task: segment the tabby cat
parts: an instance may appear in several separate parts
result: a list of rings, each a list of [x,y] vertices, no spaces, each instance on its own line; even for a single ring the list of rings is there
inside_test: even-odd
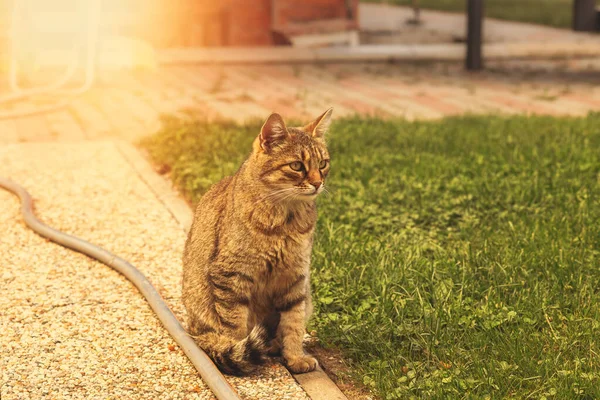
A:
[[[312,371],[317,367],[317,360],[304,353],[302,344],[306,322],[312,310],[309,282],[309,271],[314,229],[317,218],[315,199],[323,190],[330,165],[324,136],[330,124],[332,108],[311,123],[301,128],[288,128],[279,114],[271,114],[254,141],[250,156],[233,176],[224,178],[204,195],[197,206],[192,227],[186,243],[183,261],[183,301],[187,310],[189,332],[224,372],[236,375],[249,373],[269,355],[281,354],[290,370],[296,373]]]

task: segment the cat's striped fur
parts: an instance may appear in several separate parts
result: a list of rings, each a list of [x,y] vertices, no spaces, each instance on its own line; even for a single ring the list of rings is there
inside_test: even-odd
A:
[[[324,138],[331,119],[331,108],[312,123],[302,128],[287,128],[281,116],[273,114],[268,118],[254,142],[251,154],[234,176],[225,178],[211,188],[199,201],[184,252],[183,285],[183,301],[187,310],[189,332],[223,371],[232,374],[245,374],[255,369],[267,353],[281,353],[289,369],[296,373],[312,371],[318,365],[314,358],[304,353],[302,343],[306,322],[312,310],[309,282],[313,234],[317,217],[315,198],[324,188],[325,179],[329,171],[329,157]]]

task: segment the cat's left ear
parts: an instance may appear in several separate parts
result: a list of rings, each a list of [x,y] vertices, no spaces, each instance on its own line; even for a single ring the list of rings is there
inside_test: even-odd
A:
[[[323,138],[327,131],[331,123],[331,119],[333,108],[329,108],[328,110],[319,117],[313,122],[308,125],[304,128],[306,132],[310,133],[314,137],[319,138]]]
[[[263,150],[268,151],[279,144],[287,138],[288,134],[287,128],[283,119],[279,114],[273,112],[269,117],[264,124],[261,130],[260,137],[260,145]]]

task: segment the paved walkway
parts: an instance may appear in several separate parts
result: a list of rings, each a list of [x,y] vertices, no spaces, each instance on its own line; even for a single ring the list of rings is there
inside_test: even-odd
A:
[[[208,399],[213,397],[185,355],[162,327],[150,308],[134,287],[116,272],[89,258],[47,241],[29,230],[22,221],[17,197],[0,190],[0,349],[0,399],[78,399],[101,398],[126,399]],[[33,143],[5,145],[0,148],[0,175],[17,181],[32,193],[39,217],[49,225],[97,244],[130,261],[147,275],[181,320],[184,312],[180,298],[181,254],[185,239],[184,229],[142,178],[132,164],[131,147],[110,142],[89,142],[85,143]],[[309,398],[287,370],[278,364],[271,364],[249,378],[231,378],[230,382],[244,399],[305,399]]]
[[[600,60],[580,60],[572,61],[538,62],[535,70],[530,62],[517,65],[518,61],[492,64],[487,72],[472,74],[464,72],[461,65],[453,64],[392,65],[384,64],[362,64],[251,66],[169,66],[150,72],[104,74],[92,90],[72,101],[69,107],[58,112],[16,119],[0,120],[0,143],[39,141],[65,141],[116,138],[133,141],[154,131],[159,125],[159,114],[184,110],[212,118],[227,118],[236,120],[263,119],[272,111],[277,111],[285,117],[305,118],[320,114],[323,109],[333,106],[337,116],[357,113],[387,116],[403,116],[410,119],[428,119],[467,113],[514,113],[561,115],[582,115],[600,108]],[[16,104],[13,109],[27,108],[30,104]]]

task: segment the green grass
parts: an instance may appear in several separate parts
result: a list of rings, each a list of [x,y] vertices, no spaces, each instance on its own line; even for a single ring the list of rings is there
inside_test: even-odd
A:
[[[552,26],[564,28],[570,28],[572,23],[572,9],[574,0],[484,0],[485,13],[486,17],[515,21],[532,23]],[[419,0],[421,8],[445,11],[458,12],[465,12],[467,0]],[[413,0],[390,0],[386,3],[406,6],[410,6]],[[382,3],[387,2],[380,0],[367,0],[367,2]]]
[[[521,117],[462,117],[433,122],[349,118],[334,121],[329,138],[332,166],[328,184],[333,194],[319,199],[319,220],[313,255],[313,286],[316,309],[313,325],[325,345],[340,347],[353,365],[355,376],[386,399],[512,398],[519,399],[600,399],[600,113],[581,118]],[[145,143],[155,161],[172,166],[172,179],[195,201],[212,183],[235,171],[247,154],[260,125],[213,124],[167,120],[163,130]]]

